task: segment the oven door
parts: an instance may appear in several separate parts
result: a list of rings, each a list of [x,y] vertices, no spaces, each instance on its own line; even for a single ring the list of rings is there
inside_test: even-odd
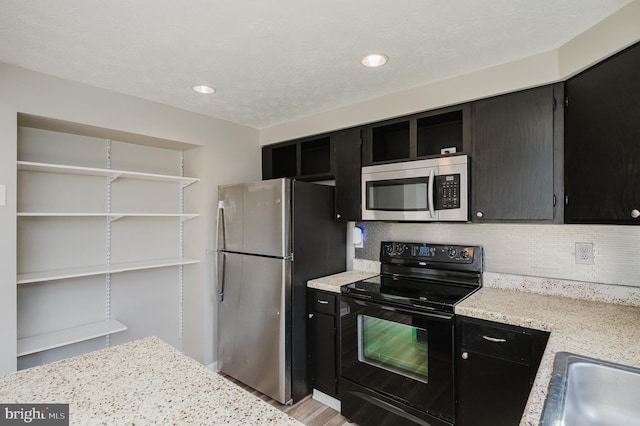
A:
[[[453,423],[454,413],[454,372],[453,363],[454,325],[453,314],[435,314],[362,300],[342,295],[341,300],[341,376],[355,383],[404,403],[413,408]]]

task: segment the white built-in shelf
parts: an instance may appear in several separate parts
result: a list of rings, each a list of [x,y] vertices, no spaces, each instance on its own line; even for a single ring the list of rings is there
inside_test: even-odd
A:
[[[115,220],[125,217],[161,218],[180,218],[183,220],[190,220],[199,217],[199,214],[181,214],[159,213],[101,213],[103,212],[95,213],[60,212],[18,212],[16,216],[21,217],[45,218],[48,217],[74,217],[97,218],[108,218]]]
[[[114,179],[121,178],[181,183],[184,187],[201,180],[198,178],[177,176],[128,171],[95,168],[55,164],[21,161],[17,161],[18,170],[46,172],[55,173],[100,176],[109,177]]]
[[[109,265],[105,265],[57,270],[17,274],[17,284],[24,284],[74,278],[97,275],[118,273],[132,271],[186,265],[199,263],[200,260],[184,258],[174,258],[172,259],[163,259],[159,260],[119,263],[114,263]]]
[[[60,331],[19,339],[17,342],[17,355],[18,357],[27,355],[88,340],[95,338],[104,336],[127,330],[125,325],[114,319],[110,319]]]

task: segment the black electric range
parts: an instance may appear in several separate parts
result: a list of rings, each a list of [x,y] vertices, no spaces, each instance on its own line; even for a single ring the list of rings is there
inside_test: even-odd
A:
[[[341,287],[341,292],[357,298],[369,299],[373,301],[384,302],[430,311],[453,312],[455,305],[480,288],[482,284],[483,253],[481,247],[445,244],[436,244],[405,242],[382,242],[380,255],[381,267],[381,274],[377,276],[349,284]]]

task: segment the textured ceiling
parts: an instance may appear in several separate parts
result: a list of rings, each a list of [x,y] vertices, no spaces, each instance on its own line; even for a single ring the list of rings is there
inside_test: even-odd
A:
[[[0,0],[0,61],[91,85],[124,93],[258,128],[263,128],[309,115],[524,57],[556,48],[630,2],[626,0],[359,0],[255,0],[233,1],[211,0]],[[385,52],[391,60],[381,69],[368,69],[359,64],[362,56],[373,52]],[[195,94],[190,87],[195,84],[209,84],[218,90],[213,96]]]

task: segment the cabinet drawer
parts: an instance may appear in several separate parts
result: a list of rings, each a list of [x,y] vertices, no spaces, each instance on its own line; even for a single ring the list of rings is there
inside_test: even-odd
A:
[[[334,316],[335,310],[336,296],[332,294],[327,292],[317,291],[310,291],[308,304],[310,312],[316,312],[329,314]]]
[[[460,332],[462,333],[462,350],[470,350],[505,359],[526,363],[530,363],[532,355],[532,347],[533,343],[531,334],[526,331],[526,329],[514,326],[507,326],[485,321],[477,322],[467,320],[463,322]]]

